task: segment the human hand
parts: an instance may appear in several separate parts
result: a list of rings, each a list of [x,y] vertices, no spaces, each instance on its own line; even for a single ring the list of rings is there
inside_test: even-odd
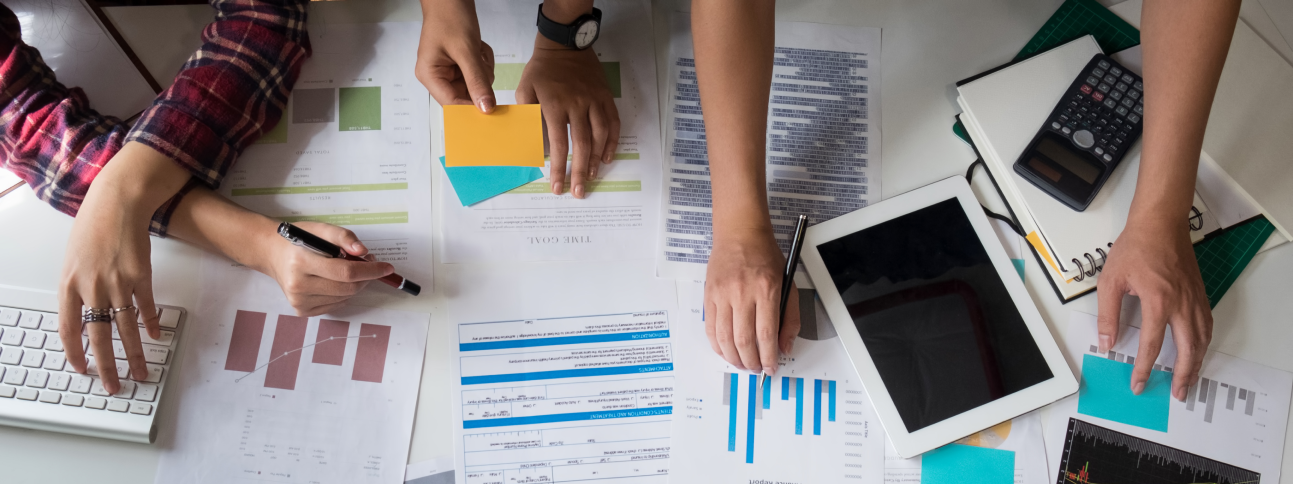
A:
[[[778,334],[781,287],[786,260],[771,234],[766,232],[753,232],[748,234],[735,234],[722,245],[715,243],[708,262],[705,289],[705,327],[712,349],[735,367],[774,375],[778,365],[778,352],[789,354],[800,328],[799,308],[794,285],[784,313],[785,317]]]
[[[424,18],[418,48],[415,75],[440,105],[471,104],[487,114],[493,111],[496,101],[491,87],[494,79],[494,55],[491,47],[482,41],[473,1],[450,1],[432,2],[424,0]]]
[[[289,303],[297,312],[298,316],[313,316],[325,314],[345,305],[348,299],[362,291],[369,282],[393,273],[394,269],[391,264],[377,261],[369,254],[367,249],[351,231],[337,226],[314,222],[294,222],[296,226],[339,246],[348,254],[366,258],[365,262],[325,257],[293,245],[275,232],[264,231],[263,242],[266,246],[262,253],[268,256],[255,266],[278,282]]]
[[[573,162],[571,166],[571,192],[575,198],[586,198],[585,181],[597,178],[600,164],[609,164],[613,160],[619,137],[620,123],[617,109],[600,62],[592,49],[578,51],[569,49],[541,36],[537,36],[532,58],[525,66],[516,93],[517,102],[521,104],[540,104],[546,125],[551,163],[549,173],[553,193],[559,195],[564,192],[567,162],[568,139],[573,141]]]
[[[136,307],[137,309],[120,311],[111,324],[116,325],[132,379],[143,381],[148,375],[137,321],[141,319],[151,338],[160,338],[160,328],[152,291],[149,226],[153,213],[182,186],[190,176],[185,170],[165,156],[142,144],[128,143],[104,167],[92,183],[74,221],[68,243],[59,292],[59,335],[67,362],[73,370],[83,374],[89,370],[82,334],[82,307],[99,309]],[[108,393],[116,393],[120,387],[113,346],[112,327],[103,323],[87,324],[88,338],[103,387]]]
[[[1166,327],[1170,324],[1177,352],[1173,375],[1172,395],[1181,402],[1185,399],[1188,388],[1196,382],[1202,362],[1212,336],[1213,318],[1187,229],[1184,225],[1129,222],[1111,249],[1097,286],[1099,299],[1098,324],[1100,352],[1107,352],[1116,343],[1123,295],[1129,294],[1140,297],[1142,316],[1139,349],[1131,379],[1132,393],[1139,395],[1143,390],[1163,343]]]

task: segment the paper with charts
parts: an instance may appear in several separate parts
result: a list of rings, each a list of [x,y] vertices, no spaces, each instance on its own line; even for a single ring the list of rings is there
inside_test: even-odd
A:
[[[387,483],[403,482],[419,387],[428,323],[427,314],[350,307],[319,317],[298,317],[284,302],[247,296],[247,288],[206,290],[190,325],[180,373],[170,377],[177,388],[163,417],[159,447],[162,453],[155,482]]]
[[[1055,482],[1113,484],[1154,482],[1166,484],[1207,483],[1227,484],[1279,482],[1293,379],[1292,374],[1212,351],[1205,358],[1198,383],[1189,389],[1185,403],[1170,397],[1170,383],[1177,352],[1169,329],[1145,390],[1138,397],[1129,391],[1130,374],[1139,346],[1139,329],[1123,325],[1116,345],[1107,353],[1098,353],[1096,316],[1072,311],[1065,340],[1070,361],[1080,361],[1081,380],[1079,393],[1052,404],[1046,430],[1052,475]]]
[[[313,55],[305,61],[281,121],[241,155],[220,188],[220,193],[242,206],[283,221],[315,221],[339,225],[354,231],[379,260],[395,263],[400,273],[431,291],[432,278],[430,186],[431,163],[428,118],[429,95],[413,74],[421,22],[366,24],[327,24],[325,28],[309,29]],[[278,293],[276,286],[265,284],[265,291]]]
[[[777,22],[773,73],[767,131],[767,193],[775,235],[783,251],[788,251],[798,215],[806,214],[813,225],[859,209],[881,199],[880,29],[793,22]],[[703,279],[712,244],[712,203],[709,165],[688,14],[674,14],[671,25],[669,66],[671,83],[666,126],[666,210],[661,222],[657,272],[663,277]]]
[[[592,49],[599,55],[621,122],[619,144],[612,164],[602,166],[598,179],[586,184],[587,199],[575,199],[569,192],[569,177],[563,196],[552,195],[549,177],[541,178],[469,207],[462,207],[446,177],[440,178],[444,241],[441,261],[448,263],[573,260],[650,259],[660,210],[661,176],[661,146],[651,8],[646,0],[600,0],[597,5],[603,12],[603,32]],[[516,90],[526,63],[530,60],[536,34],[535,21],[539,1],[482,0],[476,3],[482,38],[495,50],[495,79],[493,87],[499,104],[514,104]],[[432,106],[431,119],[434,132],[444,133],[439,106]],[[443,136],[436,136],[435,156],[443,155]]]
[[[677,400],[681,404],[673,415],[674,455],[671,461],[673,482],[739,483],[766,482],[808,483],[853,481],[880,483],[884,469],[885,435],[866,394],[822,308],[807,310],[822,315],[800,333],[790,357],[783,356],[776,376],[756,390],[757,375],[731,367],[712,351],[705,334],[701,308],[703,304],[703,282],[679,282],[679,298],[686,317],[677,330]],[[811,303],[814,291],[804,290],[800,301]]]
[[[1035,411],[999,424],[956,441],[957,444],[1007,451],[1014,453],[1013,483],[1018,484],[1053,484],[1047,465],[1046,447],[1043,437],[1042,422],[1039,411]],[[923,466],[922,456],[905,459],[898,455],[886,440],[885,451],[884,484],[917,484],[922,482]]]
[[[451,302],[450,316],[455,325],[453,404],[457,483],[556,483],[599,480],[664,484],[669,482],[669,460],[671,453],[670,415],[673,410],[674,354],[677,301],[673,281],[657,279],[650,274],[650,261],[640,261],[632,272],[618,270],[599,279],[570,273],[571,285],[540,288],[540,282],[550,279],[543,271],[533,270],[507,277],[480,277],[481,282],[463,281],[464,295]],[[511,301],[508,305],[489,304],[500,299]]]

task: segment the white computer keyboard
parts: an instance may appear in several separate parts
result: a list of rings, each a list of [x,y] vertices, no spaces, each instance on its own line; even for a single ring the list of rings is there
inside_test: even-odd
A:
[[[159,306],[162,330],[160,339],[151,339],[141,325],[140,331],[149,375],[142,381],[129,378],[129,369],[116,325],[112,329],[116,367],[112,369],[121,380],[121,388],[116,394],[108,394],[103,386],[93,358],[89,358],[89,375],[78,374],[66,362],[58,332],[57,314],[44,311],[0,306],[0,424],[137,442],[152,443],[156,437],[156,413],[170,368],[175,359],[186,312],[181,307]],[[88,338],[83,331],[82,346],[87,347]]]

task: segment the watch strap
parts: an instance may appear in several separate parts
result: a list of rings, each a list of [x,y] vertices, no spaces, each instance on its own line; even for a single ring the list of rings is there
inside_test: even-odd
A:
[[[541,35],[553,41],[572,49],[580,49],[575,44],[575,38],[580,26],[588,20],[592,20],[598,22],[600,28],[602,13],[600,9],[594,7],[591,14],[582,15],[570,24],[561,24],[546,17],[543,13],[543,4],[540,4],[537,15],[536,24]]]

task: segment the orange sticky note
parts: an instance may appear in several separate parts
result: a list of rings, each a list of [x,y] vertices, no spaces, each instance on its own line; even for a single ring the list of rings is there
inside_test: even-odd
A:
[[[474,166],[515,166],[544,167],[542,120],[540,106],[536,104],[526,105],[498,105],[490,115],[483,114],[473,105],[444,105],[444,118],[447,167]]]

